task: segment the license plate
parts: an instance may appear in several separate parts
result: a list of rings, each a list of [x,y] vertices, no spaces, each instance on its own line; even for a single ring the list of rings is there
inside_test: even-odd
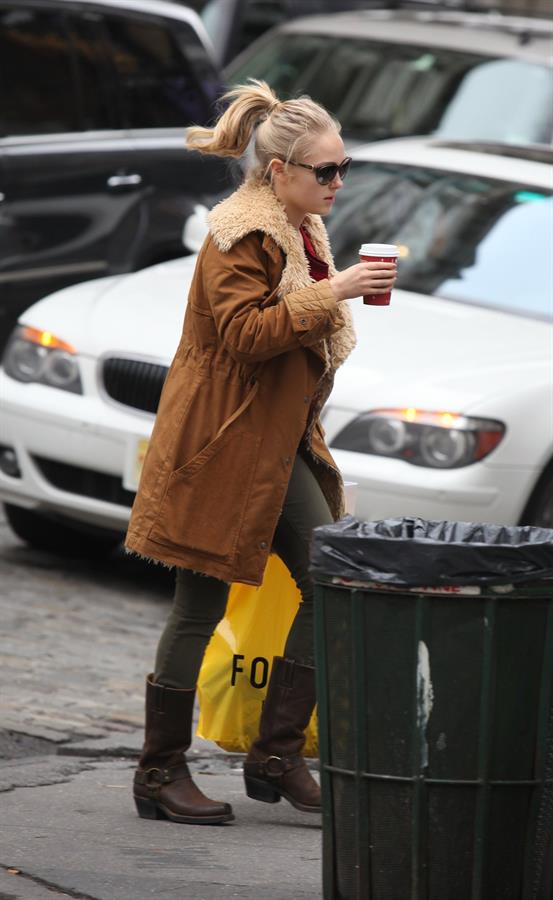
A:
[[[123,482],[123,487],[128,490],[133,491],[137,490],[140,479],[142,469],[149,442],[149,438],[142,438],[131,442],[130,441],[127,457]]]

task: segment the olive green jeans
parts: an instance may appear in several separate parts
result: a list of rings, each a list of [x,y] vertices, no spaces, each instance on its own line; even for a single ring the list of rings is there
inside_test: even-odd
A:
[[[331,523],[332,518],[327,502],[315,477],[299,452],[295,460],[284,504],[276,529],[272,549],[285,563],[296,583],[301,595],[301,601],[287,640],[284,655],[304,665],[314,665],[313,583],[308,570],[311,533],[315,527]],[[155,681],[170,687],[189,689],[195,687],[206,647],[217,625],[224,615],[230,587],[226,582],[179,567],[176,571],[176,582],[173,606],[158,646],[155,665]]]

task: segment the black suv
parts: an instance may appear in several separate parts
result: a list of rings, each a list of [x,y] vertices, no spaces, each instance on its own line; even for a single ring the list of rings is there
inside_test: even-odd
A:
[[[207,35],[197,14],[184,6],[159,0],[126,0],[124,7],[112,0],[0,0],[0,348],[20,312],[39,298],[70,283],[108,274],[130,271],[183,254],[182,226],[198,200],[230,189],[233,177],[226,162],[184,150],[185,126],[210,122],[214,115],[214,103],[222,89]]]

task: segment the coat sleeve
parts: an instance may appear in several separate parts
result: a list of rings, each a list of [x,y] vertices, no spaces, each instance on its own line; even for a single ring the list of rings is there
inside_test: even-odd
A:
[[[271,290],[259,234],[251,233],[238,242],[228,253],[220,251],[211,240],[206,248],[204,260],[204,287],[219,336],[230,355],[239,362],[260,362],[285,352],[317,343],[342,328],[345,322],[328,280],[317,282],[301,290],[288,294],[276,303],[276,292]]]

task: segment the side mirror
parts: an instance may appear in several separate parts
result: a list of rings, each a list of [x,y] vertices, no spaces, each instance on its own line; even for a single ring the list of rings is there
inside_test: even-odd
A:
[[[192,253],[199,252],[208,233],[208,227],[207,216],[209,211],[207,207],[201,204],[196,204],[193,211],[186,220],[183,228],[182,241],[184,247]]]

